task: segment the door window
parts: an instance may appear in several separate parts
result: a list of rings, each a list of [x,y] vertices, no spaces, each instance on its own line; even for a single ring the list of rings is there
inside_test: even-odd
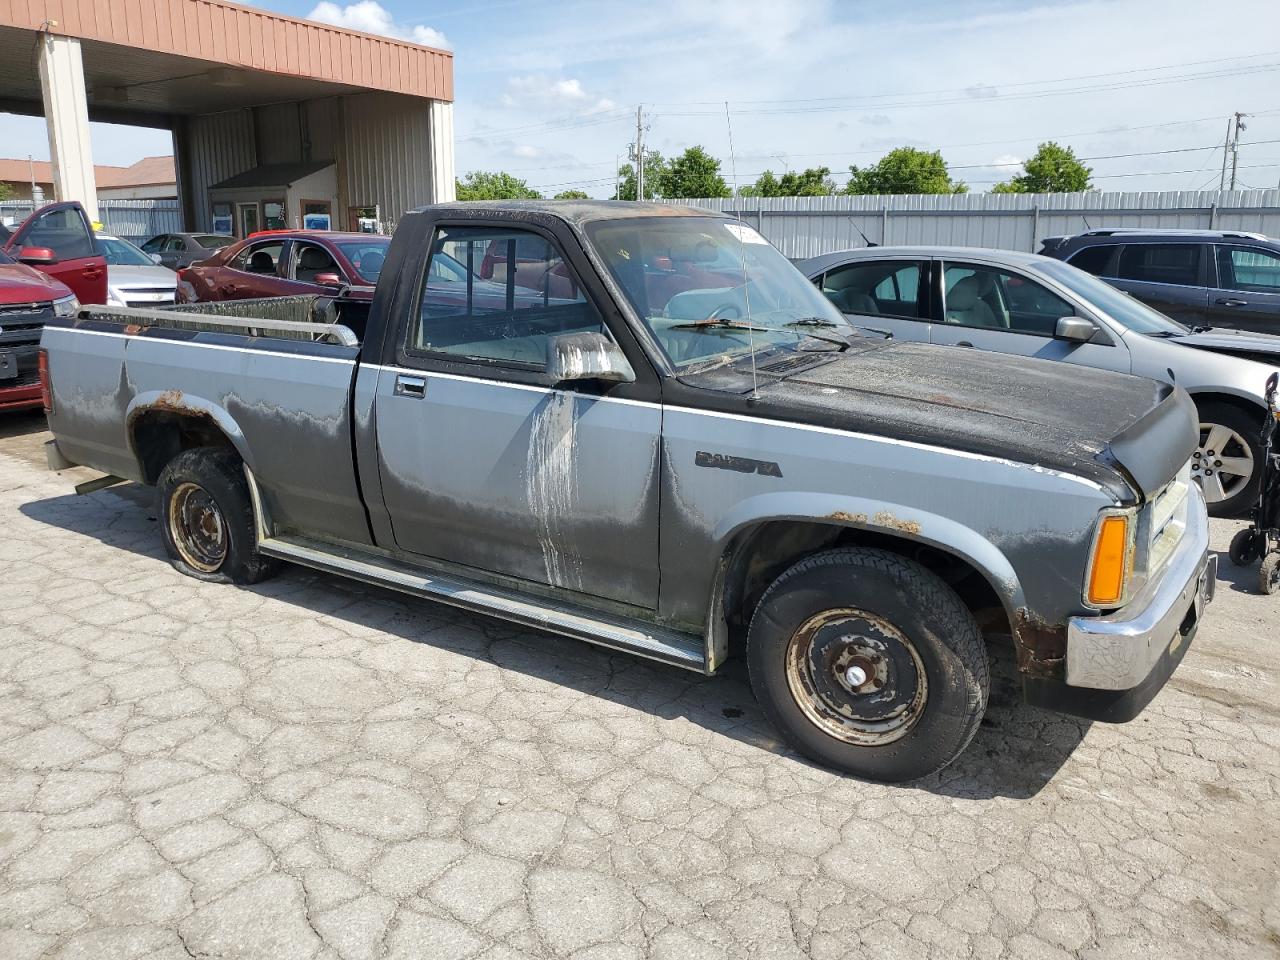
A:
[[[95,256],[96,252],[94,236],[82,212],[77,207],[59,207],[39,215],[32,220],[20,242],[23,247],[41,247],[51,249],[59,260],[71,260]]]
[[[268,241],[247,246],[237,254],[231,265],[234,269],[256,274],[276,274],[283,244],[279,241]]]
[[[875,261],[851,263],[828,271],[823,279],[822,288],[824,294],[844,313],[868,315],[883,315],[913,319],[920,319],[921,263],[908,261]]]
[[[1258,248],[1218,246],[1217,251],[1219,274],[1219,286],[1226,289],[1247,290],[1280,294],[1280,255]]]
[[[1070,303],[1041,284],[1017,273],[988,266],[952,264],[944,269],[945,301],[945,323],[963,326],[998,329],[1049,337],[1055,334],[1058,318],[1075,315],[1075,309]]]
[[[166,246],[166,250],[178,252],[182,252],[186,251],[187,247],[186,241],[182,238],[174,236]]]
[[[161,235],[150,239],[143,244],[142,248],[145,252],[152,253],[159,252],[163,249],[172,249],[165,245],[168,237]]]
[[[293,248],[291,275],[294,280],[314,284],[316,276],[323,273],[337,274],[341,277],[341,272],[334,258],[324,247],[314,243],[294,243]]]
[[[438,228],[420,295],[419,322],[410,333],[409,352],[429,354],[447,354],[484,362],[503,362],[524,367],[545,368],[549,338],[566,333],[593,332],[608,333],[595,306],[585,297],[559,250],[547,239],[527,231],[484,228]]]
[[[1073,266],[1096,276],[1103,276],[1112,275],[1109,271],[1110,263],[1113,253],[1116,248],[1114,244],[1105,244],[1085,247],[1077,252],[1067,261]]]
[[[1199,286],[1200,245],[1192,243],[1178,244],[1130,244],[1122,246],[1119,259],[1118,277],[1122,279],[1155,283],[1189,286]]]

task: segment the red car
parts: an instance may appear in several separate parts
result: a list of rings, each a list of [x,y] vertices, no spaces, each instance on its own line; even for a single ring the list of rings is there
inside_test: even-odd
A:
[[[83,304],[103,304],[107,298],[108,278],[106,260],[97,250],[93,229],[81,205],[73,200],[49,204],[37,210],[12,233],[0,226],[0,247],[9,259],[34,267],[65,285]]]
[[[71,316],[78,306],[75,295],[65,284],[23,264],[15,262],[0,250],[0,411],[39,407],[42,403],[38,367],[38,348],[43,327],[46,321],[56,316]]]
[[[213,256],[179,271],[177,298],[179,302],[201,302],[333,292],[349,287],[349,296],[359,299],[372,299],[375,284],[384,261],[391,238],[373,234],[306,231],[273,231],[253,235],[220,251]]]

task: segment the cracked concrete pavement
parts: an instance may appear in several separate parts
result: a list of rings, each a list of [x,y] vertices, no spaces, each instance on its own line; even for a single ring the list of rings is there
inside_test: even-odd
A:
[[[1280,712],[1275,655],[1280,634],[1280,599],[1253,595],[1251,577],[1224,565],[1217,604],[1170,687],[1131,725],[1092,725],[1019,706],[1007,659],[998,660],[992,706],[976,741],[956,764],[923,782],[894,787],[855,782],[801,761],[778,742],[755,706],[740,665],[711,680],[297,568],[253,589],[208,585],[183,577],[165,563],[149,490],[132,485],[75,497],[76,475],[43,470],[39,416],[0,423],[0,958],[120,958],[619,958],[1179,958],[1280,956]],[[1223,550],[1235,524],[1214,522],[1215,545]]]

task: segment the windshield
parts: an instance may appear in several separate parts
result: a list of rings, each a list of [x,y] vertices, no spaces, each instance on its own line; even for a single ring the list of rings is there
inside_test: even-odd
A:
[[[390,239],[385,237],[363,240],[338,242],[337,245],[359,276],[370,284],[375,284],[384,263]]]
[[[233,243],[237,239],[233,236],[213,235],[198,235],[193,238],[195,242],[202,248],[211,250],[220,249]]]
[[[708,217],[661,217],[602,221],[587,225],[589,236],[624,295],[677,368],[736,361],[756,351],[792,350],[813,345],[813,337],[854,335],[856,331],[822,293],[756,231],[738,222]]]
[[[96,242],[98,252],[105,258],[108,265],[122,266],[126,265],[137,266],[154,266],[155,264],[146,253],[127,241],[118,238],[98,236]]]
[[[1058,260],[1044,257],[1037,265],[1038,269],[1067,287],[1126,328],[1142,334],[1167,335],[1181,335],[1189,332],[1187,328],[1091,274]]]

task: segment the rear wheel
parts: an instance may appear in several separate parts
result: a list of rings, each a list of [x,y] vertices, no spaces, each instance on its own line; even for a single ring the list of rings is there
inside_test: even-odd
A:
[[[1192,457],[1192,474],[1201,486],[1209,513],[1217,517],[1237,517],[1243,515],[1257,501],[1261,479],[1262,452],[1260,438],[1261,422],[1233,405],[1217,402],[1206,402],[1200,408],[1200,443]]]
[[[1259,573],[1259,590],[1266,595],[1270,595],[1280,592],[1280,553],[1271,553],[1262,562]]]
[[[1229,548],[1229,557],[1233,565],[1242,567],[1252,565],[1259,557],[1265,548],[1265,540],[1264,535],[1250,527],[1239,531],[1234,535]]]
[[[962,752],[978,729],[989,691],[988,655],[976,622],[955,593],[932,572],[896,554],[876,549],[835,549],[809,557],[788,569],[765,592],[753,617],[748,636],[748,664],[752,686],[766,714],[795,748],[817,762],[869,779],[893,782],[919,778],[942,768]]]
[[[244,584],[256,583],[276,573],[280,562],[256,553],[256,536],[248,487],[240,460],[233,452],[219,448],[203,447],[182,451],[165,467],[157,483],[165,547],[172,565],[181,572],[200,580]]]

